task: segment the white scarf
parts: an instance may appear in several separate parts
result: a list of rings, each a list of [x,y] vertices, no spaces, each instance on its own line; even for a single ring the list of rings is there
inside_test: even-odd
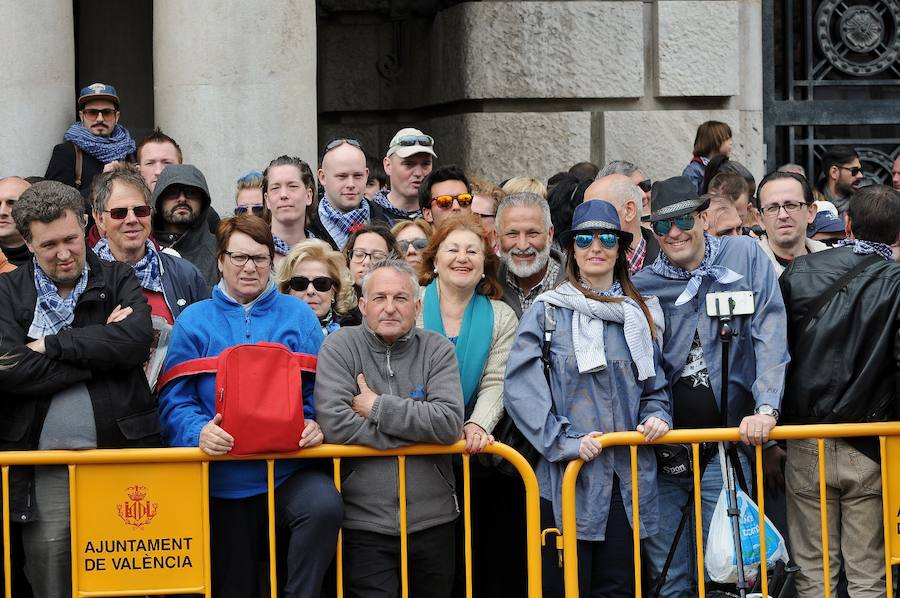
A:
[[[622,323],[627,346],[638,371],[638,380],[645,380],[655,375],[652,335],[645,314],[633,299],[624,296],[623,301],[611,302],[600,302],[587,297],[569,282],[565,282],[554,290],[543,293],[536,300],[573,311],[572,326],[572,335],[575,354],[579,373],[587,373],[604,370],[606,366],[604,331],[605,321]],[[662,313],[658,301],[655,297],[650,297],[646,301],[655,318]]]

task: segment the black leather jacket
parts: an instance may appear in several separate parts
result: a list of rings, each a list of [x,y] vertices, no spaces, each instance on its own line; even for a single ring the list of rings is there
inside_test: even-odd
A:
[[[900,263],[883,260],[869,266],[854,278],[821,309],[819,313],[803,330],[799,329],[811,302],[824,293],[842,276],[867,256],[854,254],[851,247],[842,247],[797,258],[784,272],[780,281],[788,316],[788,335],[791,360],[788,368],[782,422],[790,423],[878,422],[897,418],[900,395]]]

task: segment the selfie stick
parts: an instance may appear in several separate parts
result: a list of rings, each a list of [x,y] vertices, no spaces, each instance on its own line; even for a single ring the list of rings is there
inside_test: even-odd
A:
[[[729,362],[731,341],[736,334],[731,324],[732,314],[735,307],[735,300],[726,296],[727,306],[725,310],[722,309],[722,296],[715,296],[716,310],[716,316],[719,320],[719,337],[722,347],[721,408],[723,427],[728,427],[728,396]],[[728,507],[727,512],[731,521],[733,538],[737,567],[737,589],[741,598],[746,598],[748,586],[744,573],[742,548],[740,530],[740,510],[738,506],[734,477],[733,465],[730,459],[726,459],[726,480]],[[731,442],[723,442],[723,448],[726,453],[735,449]]]

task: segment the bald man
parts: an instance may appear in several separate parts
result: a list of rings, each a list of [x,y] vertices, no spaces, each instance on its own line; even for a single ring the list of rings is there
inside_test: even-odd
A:
[[[16,228],[12,215],[12,208],[23,192],[31,186],[28,182],[19,177],[12,176],[0,179],[0,250],[9,262],[14,265],[20,266],[31,261],[33,255],[28,249],[23,238]]]
[[[600,199],[610,202],[616,209],[623,230],[632,234],[633,240],[626,254],[629,262],[629,274],[634,274],[652,263],[659,254],[659,244],[651,230],[641,227],[643,193],[630,177],[623,174],[612,174],[598,178],[585,190],[585,201]]]
[[[318,172],[319,182],[325,192],[316,212],[308,225],[310,232],[316,237],[330,243],[336,250],[341,250],[346,242],[352,230],[371,221],[381,221],[387,225],[389,221],[382,207],[366,199],[364,195],[368,174],[365,155],[358,140],[340,138],[331,141],[325,146]]]
[[[709,207],[700,213],[700,216],[704,226],[704,231],[715,237],[728,236],[738,236],[742,234],[742,220],[733,201],[731,201],[728,197],[720,195],[711,195],[710,200]]]

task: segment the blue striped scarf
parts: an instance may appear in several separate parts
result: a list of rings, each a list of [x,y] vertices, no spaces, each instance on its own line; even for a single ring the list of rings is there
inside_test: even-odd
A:
[[[142,288],[154,292],[163,292],[162,275],[159,256],[152,242],[148,238],[145,242],[146,251],[143,258],[133,265],[133,268]],[[94,248],[94,252],[103,260],[112,262],[117,261],[109,247],[107,239],[101,239]]]
[[[876,254],[889,261],[893,261],[893,255],[891,246],[878,242],[853,239],[844,239],[836,242],[835,247],[852,246],[855,254],[863,255]]]
[[[709,276],[714,277],[716,281],[722,284],[729,284],[743,278],[743,276],[726,267],[712,264],[718,255],[721,245],[721,239],[704,233],[705,241],[705,251],[703,260],[698,268],[690,272],[672,263],[664,252],[660,252],[659,256],[650,267],[655,273],[666,278],[677,280],[688,280],[687,286],[675,301],[676,307],[686,303],[696,296],[698,292],[704,277]]]
[[[39,265],[36,258],[32,258],[34,266],[34,280],[37,293],[37,298],[32,322],[28,334],[30,338],[37,339],[49,335],[54,335],[71,325],[74,320],[74,310],[79,298],[87,287],[89,268],[85,262],[80,278],[71,292],[64,298],[60,296],[56,285],[46,274]]]
[[[108,138],[95,135],[80,122],[76,122],[70,126],[64,135],[64,140],[73,143],[104,164],[125,158],[126,156],[135,152],[136,144],[125,127],[117,124]]]

